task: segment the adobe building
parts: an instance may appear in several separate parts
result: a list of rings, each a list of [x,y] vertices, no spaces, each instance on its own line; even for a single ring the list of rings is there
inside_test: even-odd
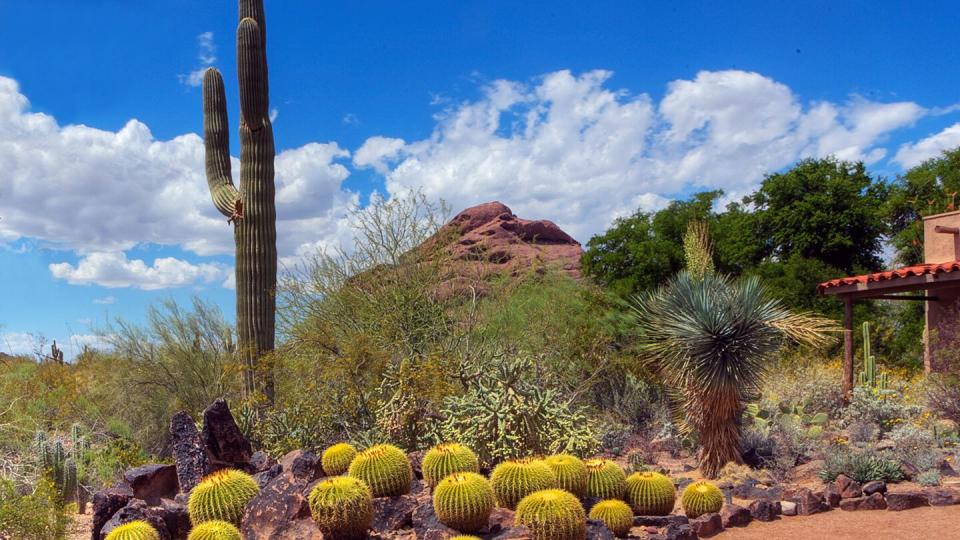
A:
[[[925,303],[925,326],[923,340],[925,369],[927,373],[944,371],[947,367],[950,354],[957,355],[960,351],[957,347],[960,327],[958,319],[960,300],[960,217],[960,210],[923,217],[924,242],[924,260],[922,264],[882,272],[834,279],[818,285],[818,294],[838,296],[844,303],[844,391],[849,395],[853,387],[853,303],[860,300],[877,299],[904,301],[921,301]]]

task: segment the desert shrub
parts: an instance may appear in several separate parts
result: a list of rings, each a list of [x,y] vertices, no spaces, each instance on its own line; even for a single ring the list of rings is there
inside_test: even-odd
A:
[[[876,480],[888,482],[897,482],[903,480],[903,475],[900,469],[900,463],[888,457],[868,451],[856,451],[840,445],[832,445],[827,449],[824,462],[824,466],[819,475],[824,482],[832,482],[839,474],[843,474],[861,483]]]
[[[259,448],[276,458],[296,449],[303,449],[318,453],[333,437],[329,429],[329,420],[319,411],[314,410],[308,403],[296,402],[288,405],[282,404],[266,410],[261,413],[249,405],[243,407],[237,416],[238,424],[251,441]]]
[[[881,428],[881,432],[886,432],[893,428],[896,424],[919,414],[920,408],[916,406],[906,405],[903,401],[901,392],[893,390],[875,392],[869,388],[858,386],[853,390],[853,396],[849,405],[842,413],[843,424],[848,426],[854,423],[866,422],[875,424]]]
[[[932,432],[912,424],[900,424],[888,434],[894,446],[892,450],[899,461],[909,463],[921,471],[935,467],[939,459],[939,453],[936,447],[936,441]]]
[[[960,425],[960,376],[949,374],[932,374],[927,379],[926,389],[927,407],[941,418],[949,419]]]
[[[849,424],[847,429],[851,443],[860,444],[870,443],[876,440],[880,433],[880,429],[878,425],[872,422],[864,421],[856,421]]]
[[[28,540],[44,540],[63,537],[69,519],[59,500],[55,486],[44,480],[39,481],[34,489],[26,489],[22,492],[9,480],[0,479],[0,537]]]
[[[466,445],[476,452],[482,463],[489,465],[507,458],[563,453],[584,456],[596,450],[599,445],[596,433],[582,409],[563,399],[552,389],[544,385],[538,374],[537,366],[529,356],[512,355],[502,359],[490,359],[490,365],[478,365],[468,379],[466,392],[445,399],[441,414],[443,418],[437,421],[434,430],[436,442],[453,441]]]
[[[919,473],[913,480],[918,484],[927,487],[934,487],[940,485],[941,481],[941,475],[939,471],[934,469],[930,469]]]
[[[808,351],[794,349],[783,355],[772,368],[769,376],[765,380],[762,388],[761,409],[774,410],[784,403],[801,406],[808,413],[827,413],[832,419],[839,415],[844,405],[842,386],[842,367],[838,361],[829,361],[821,357],[810,356]]]

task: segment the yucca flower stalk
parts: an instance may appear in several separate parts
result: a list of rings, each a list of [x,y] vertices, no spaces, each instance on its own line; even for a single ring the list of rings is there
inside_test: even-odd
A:
[[[700,446],[699,460],[701,471],[706,477],[715,478],[722,467],[731,461],[740,463],[741,416],[746,403],[756,399],[772,356],[788,341],[814,345],[823,342],[836,327],[833,321],[808,313],[793,313],[779,301],[771,298],[757,277],[735,279],[714,271],[706,226],[694,221],[684,238],[687,267],[658,289],[633,297],[631,306],[639,332],[640,348],[644,358],[663,378],[673,397],[678,424],[686,434],[698,433]]]

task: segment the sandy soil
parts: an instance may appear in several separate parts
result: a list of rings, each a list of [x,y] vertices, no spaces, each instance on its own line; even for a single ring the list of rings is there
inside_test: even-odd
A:
[[[92,528],[92,512],[89,506],[86,514],[76,514],[72,516],[73,520],[71,524],[68,528],[66,536],[67,540],[89,540]]]
[[[752,522],[748,527],[728,529],[714,537],[719,540],[756,540],[799,539],[860,540],[867,538],[874,540],[890,540],[960,539],[960,505],[944,507],[929,507],[913,509],[901,512],[893,512],[884,510],[851,512],[836,510],[810,516],[785,517],[772,523]]]

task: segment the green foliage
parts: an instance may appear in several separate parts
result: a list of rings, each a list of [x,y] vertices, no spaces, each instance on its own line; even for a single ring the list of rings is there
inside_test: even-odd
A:
[[[242,540],[241,534],[237,527],[230,523],[223,521],[213,520],[204,522],[192,528],[187,539],[188,540]]]
[[[226,521],[236,525],[240,525],[246,506],[250,500],[259,493],[259,488],[255,480],[248,474],[241,471],[230,469],[224,469],[207,475],[191,492],[188,501],[188,511],[191,521],[195,525],[208,521],[215,520]]]
[[[626,498],[633,510],[639,515],[667,515],[672,512],[676,496],[674,483],[667,477],[657,472],[635,472],[626,479]]]
[[[700,481],[692,483],[685,488],[681,497],[681,501],[684,511],[688,518],[695,518],[705,514],[719,512],[723,505],[724,499],[723,495],[719,488],[707,481]]]
[[[328,476],[335,476],[347,473],[350,464],[357,454],[357,450],[350,444],[341,442],[333,445],[324,450],[321,457],[322,466],[324,473]]]
[[[532,540],[584,540],[586,533],[586,515],[580,502],[574,495],[559,489],[546,489],[531,494],[523,498],[517,505],[515,517],[516,523],[529,527]]]
[[[816,413],[806,413],[803,404],[790,405],[782,402],[774,411],[760,408],[758,403],[749,403],[745,409],[745,413],[753,425],[762,433],[769,435],[773,426],[786,424],[790,428],[800,428],[806,436],[813,438],[822,434],[823,428],[829,419],[827,413],[822,412]]]
[[[160,540],[160,536],[156,529],[146,522],[139,520],[135,520],[119,526],[114,529],[107,535],[106,540]]]
[[[340,538],[347,540],[363,538],[373,519],[372,492],[366,483],[356,478],[345,476],[336,476],[319,482],[310,493],[308,499],[312,517],[325,537]]]
[[[554,473],[557,479],[557,487],[573,494],[579,497],[583,497],[586,492],[588,476],[587,468],[583,461],[576,457],[568,454],[558,454],[547,457],[544,461]]]
[[[932,431],[908,423],[898,425],[888,435],[893,444],[892,452],[896,459],[902,463],[909,463],[921,471],[937,467],[940,455],[937,449],[937,441]]]
[[[875,392],[871,389],[859,386],[854,388],[850,405],[842,412],[842,420],[846,426],[857,422],[866,422],[878,425],[883,432],[887,432],[897,424],[905,419],[911,418],[919,414],[919,408],[905,404],[901,393],[895,390],[889,390],[881,392]]]
[[[456,441],[474,449],[482,464],[489,466],[500,460],[528,455],[546,455],[560,452],[582,455],[595,451],[599,443],[584,411],[564,400],[552,388],[547,388],[538,377],[537,369],[532,359],[526,356],[512,356],[502,360],[495,365],[476,366],[467,376],[469,387],[462,395],[452,395],[445,400],[442,412],[444,418],[437,427],[437,438],[441,440]]]
[[[634,514],[629,505],[622,501],[614,499],[608,499],[596,503],[591,509],[588,517],[591,519],[602,521],[611,531],[616,537],[625,537],[633,526],[633,518]]]
[[[475,453],[465,446],[455,443],[443,443],[433,447],[424,454],[421,467],[424,479],[430,487],[436,486],[439,481],[451,474],[457,472],[479,472],[479,462]]]
[[[505,508],[514,509],[521,499],[534,492],[554,488],[558,485],[556,476],[548,465],[541,460],[528,458],[506,460],[495,467],[491,474],[491,482],[498,505]]]
[[[914,481],[921,486],[930,487],[935,487],[940,485],[941,481],[941,475],[939,471],[935,469],[930,469],[920,472],[914,479]]]
[[[22,495],[12,481],[0,478],[0,537],[29,540],[44,540],[63,537],[69,519],[61,503],[56,487],[47,480],[41,479],[32,491]]]
[[[359,453],[350,464],[348,474],[353,477],[361,480],[369,486],[374,497],[382,497],[402,495],[410,492],[412,481],[412,467],[405,453],[397,447],[387,444],[379,444]]]
[[[495,504],[495,494],[490,482],[482,476],[473,472],[456,472],[445,477],[436,485],[433,495],[433,506],[439,520],[447,526],[462,532],[476,532],[486,527]]]
[[[844,447],[832,446],[827,449],[823,468],[818,475],[825,482],[832,482],[839,474],[843,474],[861,483],[876,480],[888,482],[898,482],[902,480],[903,476],[898,462],[867,451],[857,451]]]
[[[626,476],[622,468],[616,463],[607,459],[597,458],[584,461],[588,474],[586,496],[591,498],[608,499],[621,499],[626,491]]]
[[[929,409],[942,418],[950,420],[960,426],[960,374],[932,374],[927,377],[926,394],[926,404]]]
[[[864,360],[864,367],[862,371],[858,373],[858,382],[861,386],[865,386],[875,392],[881,392],[887,390],[888,386],[888,374],[877,371],[876,362],[876,357],[871,354],[870,341],[870,322],[864,322],[862,326],[863,339],[862,348],[862,352]]]

